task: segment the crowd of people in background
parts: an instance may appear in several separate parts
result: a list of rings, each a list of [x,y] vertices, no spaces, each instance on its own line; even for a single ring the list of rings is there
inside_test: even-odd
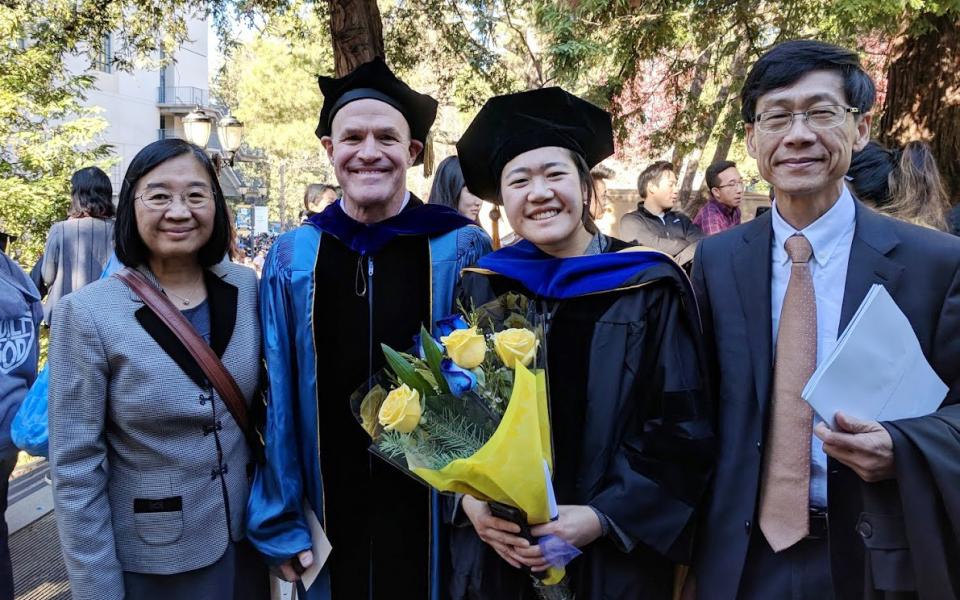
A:
[[[296,232],[238,235],[213,165],[204,150],[174,138],[150,143],[131,161],[115,206],[110,178],[96,166],[73,174],[68,218],[50,228],[43,256],[30,275],[0,252],[0,429],[0,515],[17,452],[9,437],[11,420],[36,376],[40,321],[50,326],[50,456],[59,533],[74,598],[257,599],[269,597],[267,565],[292,582],[314,562],[307,511],[322,522],[335,550],[305,599],[388,598],[402,585],[411,599],[440,598],[441,580],[455,599],[534,598],[528,572],[547,568],[543,554],[481,499],[460,495],[445,510],[418,484],[372,459],[346,400],[381,364],[380,343],[406,349],[422,322],[509,291],[543,303],[550,347],[570,347],[569,356],[550,355],[551,394],[564,410],[556,412],[558,519],[533,531],[564,536],[584,552],[569,573],[578,598],[670,599],[676,585],[692,598],[855,597],[960,586],[954,563],[945,576],[936,559],[951,557],[951,538],[926,566],[876,552],[863,528],[858,486],[868,486],[882,509],[898,506],[907,481],[933,499],[927,518],[956,517],[957,502],[942,501],[930,479],[895,470],[894,458],[925,473],[944,460],[956,474],[956,458],[901,450],[928,434],[929,421],[888,428],[845,418],[834,432],[797,406],[802,385],[855,308],[844,294],[864,293],[870,276],[903,281],[891,290],[917,330],[924,350],[950,389],[942,418],[951,423],[960,388],[959,320],[958,241],[928,230],[960,232],[960,207],[952,209],[928,144],[917,141],[892,150],[868,139],[874,87],[853,52],[810,40],[775,46],[749,74],[742,95],[748,149],[771,188],[772,212],[743,225],[746,182],[735,161],[717,161],[704,171],[704,203],[692,218],[678,205],[677,166],[654,160],[636,176],[637,206],[618,218],[606,186],[617,174],[602,163],[615,149],[608,113],[556,87],[489,100],[457,144],[458,154],[439,163],[425,204],[406,188],[405,170],[420,163],[437,102],[402,83],[379,59],[340,79],[320,77],[324,103],[317,134],[336,171],[338,184],[309,184]],[[544,297],[559,260],[584,256],[598,259],[583,277],[588,293]],[[908,534],[933,522],[889,514],[868,523],[907,549],[926,542]],[[484,201],[494,203],[511,226],[517,242],[502,249],[480,222]],[[6,525],[0,518],[0,600],[14,597]],[[189,327],[184,334],[126,277],[143,279]],[[620,251],[638,249],[628,278],[609,284],[627,261]],[[693,563],[692,576],[675,585],[675,565]],[[832,569],[838,547],[857,559]],[[205,345],[215,359],[198,359],[196,344]],[[431,534],[441,525],[454,527],[449,538]]]

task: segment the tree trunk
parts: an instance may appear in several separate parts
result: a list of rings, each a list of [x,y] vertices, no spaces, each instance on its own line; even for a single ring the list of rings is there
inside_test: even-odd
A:
[[[693,194],[693,184],[699,165],[703,149],[709,141],[718,120],[734,93],[733,76],[728,76],[721,86],[700,132],[695,141],[694,149],[688,157],[682,184],[678,194],[678,203],[688,213],[699,207],[700,201],[699,194]],[[733,56],[730,69],[730,74],[736,74],[743,70],[747,55],[747,45],[740,45]]]
[[[733,142],[736,130],[736,121],[728,115],[722,122],[722,132],[718,139],[716,149],[710,164],[726,160]]]
[[[678,206],[692,218],[695,217],[699,202],[697,197],[692,192],[693,182],[697,172],[702,153],[702,145],[698,143],[696,147],[688,154],[684,162],[683,177],[678,194],[678,198],[677,202]],[[697,141],[699,142],[703,135],[699,135]]]
[[[343,77],[360,65],[369,61],[378,56],[385,57],[385,51],[381,17],[376,0],[329,0],[330,10],[330,28],[334,53],[335,73],[336,77]]]
[[[956,159],[960,151],[960,105],[957,101],[960,78],[960,14],[953,11],[941,16],[922,14],[904,26],[891,48],[891,59],[887,75],[887,93],[880,126],[880,140],[887,146],[902,146],[909,141],[922,140],[929,142],[937,159],[950,202],[955,205],[960,199],[960,162]],[[916,35],[910,28],[922,19],[929,25],[922,34]]]
[[[696,62],[694,67],[694,71],[686,102],[687,106],[692,107],[696,107],[699,103],[707,77],[712,58],[712,49],[708,48],[701,53]],[[671,161],[676,167],[681,157],[680,152],[681,144],[675,144]]]

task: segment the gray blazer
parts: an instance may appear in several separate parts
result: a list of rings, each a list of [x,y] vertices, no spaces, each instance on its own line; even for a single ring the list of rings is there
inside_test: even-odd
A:
[[[75,600],[124,598],[123,571],[153,574],[176,574],[210,565],[223,555],[229,542],[243,539],[250,456],[245,439],[220,397],[207,385],[204,375],[183,346],[144,303],[118,279],[111,277],[91,284],[61,300],[54,312],[50,350],[49,430],[55,504],[61,542]],[[250,268],[223,262],[205,272],[211,323],[211,345],[236,380],[248,402],[252,401],[260,380],[261,345],[257,306],[257,280]]]
[[[55,223],[49,231],[42,263],[42,273],[43,279],[49,290],[44,306],[44,320],[49,323],[53,309],[60,298],[100,278],[104,268],[114,249],[114,220],[85,217]]]

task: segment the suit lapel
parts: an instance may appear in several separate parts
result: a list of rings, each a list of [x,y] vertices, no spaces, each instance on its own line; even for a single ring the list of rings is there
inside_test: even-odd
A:
[[[771,249],[772,227],[770,212],[768,212],[745,225],[742,237],[731,256],[736,284],[745,320],[758,403],[761,408],[765,407],[769,396],[772,362],[771,295]]]
[[[235,327],[238,298],[238,291],[236,287],[227,283],[213,271],[205,270],[204,274],[208,297],[208,305],[210,309],[211,331],[211,347],[218,357],[222,357],[231,338]]]
[[[200,387],[206,387],[206,377],[181,341],[160,319],[148,306],[144,305],[135,312],[135,317],[141,325],[167,355],[176,362],[192,381]]]
[[[235,329],[238,292],[237,288],[223,280],[221,272],[216,266],[204,271],[205,284],[207,288],[207,303],[210,311],[211,339],[211,347],[218,357],[222,357]],[[184,372],[195,383],[200,387],[205,387],[207,383],[205,375],[184,345],[150,308],[144,305],[135,312],[135,317],[144,329]],[[149,274],[150,281],[156,283],[154,276]],[[137,295],[133,294],[137,301],[142,302]]]
[[[845,285],[838,335],[842,333],[872,285],[876,283],[884,285],[889,293],[894,296],[904,266],[886,256],[899,244],[899,238],[883,217],[858,202],[856,202],[856,226],[850,254]]]

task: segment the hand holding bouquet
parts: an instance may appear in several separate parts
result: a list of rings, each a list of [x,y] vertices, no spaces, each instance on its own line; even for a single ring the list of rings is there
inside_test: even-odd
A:
[[[387,346],[382,346],[389,367],[376,375],[369,385],[353,395],[353,410],[372,439],[371,451],[438,491],[460,493],[508,508],[508,512],[525,517],[524,527],[546,523],[558,515],[551,481],[552,451],[543,357],[541,350],[542,329],[527,318],[526,300],[510,293],[477,310],[443,319],[436,324],[437,339],[423,327],[411,353],[400,353]],[[562,582],[564,565],[579,552],[558,538],[551,538],[542,548],[557,548],[546,557],[552,566],[538,588],[543,598],[573,598]]]

